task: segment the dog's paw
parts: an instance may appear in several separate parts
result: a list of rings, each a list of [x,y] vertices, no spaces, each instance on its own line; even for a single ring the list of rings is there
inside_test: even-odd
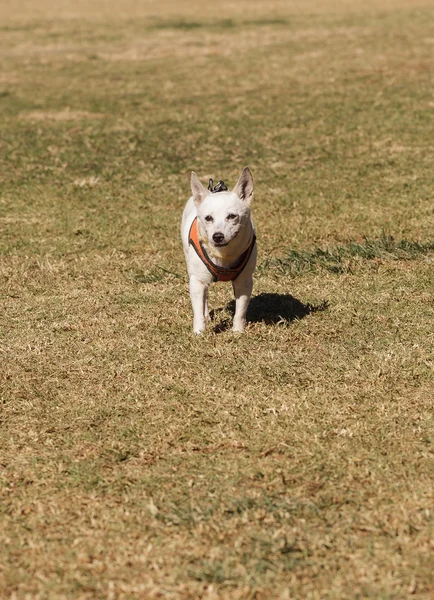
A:
[[[238,333],[243,333],[245,329],[245,321],[237,323],[234,322],[232,329],[233,332]]]
[[[193,327],[194,334],[199,335],[203,334],[206,328],[206,324],[204,319],[203,319],[199,321],[201,322],[194,322]]]

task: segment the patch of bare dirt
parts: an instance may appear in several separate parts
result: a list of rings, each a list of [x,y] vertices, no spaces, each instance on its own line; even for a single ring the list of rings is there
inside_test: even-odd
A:
[[[66,108],[59,111],[47,111],[39,110],[23,113],[22,112],[21,117],[27,120],[36,121],[54,120],[55,121],[75,121],[87,119],[99,119],[104,118],[105,114],[79,110],[73,110]]]

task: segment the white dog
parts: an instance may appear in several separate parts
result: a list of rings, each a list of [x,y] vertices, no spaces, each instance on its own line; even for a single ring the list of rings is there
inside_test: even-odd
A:
[[[228,191],[222,182],[213,191],[211,182],[207,191],[193,171],[191,175],[191,186],[192,196],[187,203],[183,213],[181,232],[190,283],[190,293],[194,316],[193,325],[194,332],[199,334],[205,330],[206,321],[209,317],[208,304],[208,288],[212,281],[231,281],[236,301],[233,325],[233,331],[242,332],[245,328],[247,308],[250,300],[253,284],[253,273],[256,265],[257,251],[255,231],[250,214],[250,207],[253,197],[253,180],[250,170],[245,166],[233,191]],[[225,191],[217,191],[220,186]]]

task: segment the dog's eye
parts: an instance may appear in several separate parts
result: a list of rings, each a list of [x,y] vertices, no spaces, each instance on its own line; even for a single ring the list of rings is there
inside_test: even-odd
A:
[[[207,215],[206,217],[205,215],[205,221],[209,222],[213,222],[214,220],[212,216],[211,215]]]
[[[227,219],[230,220],[232,220],[236,218],[238,216],[232,213],[231,213],[227,215]]]

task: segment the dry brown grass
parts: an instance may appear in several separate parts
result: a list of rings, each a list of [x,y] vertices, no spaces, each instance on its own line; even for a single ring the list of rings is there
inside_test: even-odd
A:
[[[19,2],[1,4],[0,73],[0,400],[0,598],[68,598],[278,599],[431,598],[433,594],[433,366],[434,362],[433,245],[433,12],[431,3],[411,0],[295,2],[98,2]],[[201,338],[192,336],[190,304],[178,230],[181,212],[188,195],[188,170],[233,183],[241,166],[250,165],[256,181],[255,214],[261,253],[247,333],[236,337],[226,328],[231,317],[230,290],[224,285],[212,288],[213,327]]]

